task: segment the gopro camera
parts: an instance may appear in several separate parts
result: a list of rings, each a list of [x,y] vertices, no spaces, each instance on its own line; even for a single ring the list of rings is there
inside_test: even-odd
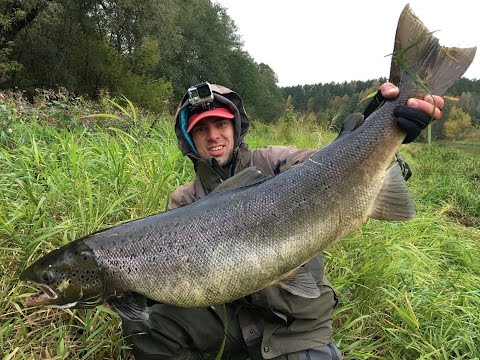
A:
[[[195,107],[198,106],[205,106],[212,102],[214,98],[213,93],[208,82],[204,82],[197,85],[190,87],[187,91],[189,98],[190,105]]]

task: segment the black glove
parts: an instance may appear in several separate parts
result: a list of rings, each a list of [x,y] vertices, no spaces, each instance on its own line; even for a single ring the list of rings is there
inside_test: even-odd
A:
[[[339,134],[335,140],[337,140],[351,133],[356,129],[362,125],[364,121],[364,117],[361,113],[357,112],[348,115],[343,122],[341,126],[341,128]]]
[[[364,111],[364,118],[368,118],[372,113],[380,107],[382,106],[386,99],[382,95],[380,90],[379,89],[373,98],[367,106]]]
[[[414,108],[409,107],[405,105],[399,105],[394,110],[395,121],[399,128],[406,132],[407,136],[403,142],[405,144],[411,142],[417,138],[422,130],[426,128],[433,118],[424,112]],[[379,90],[367,106],[364,112],[365,119],[381,106],[386,99],[383,96]]]
[[[426,128],[433,118],[429,115],[424,112],[414,108],[409,107],[405,105],[399,105],[394,109],[395,121],[399,128],[405,131],[407,135],[403,142],[404,144],[409,143],[416,139],[418,137],[422,130]]]

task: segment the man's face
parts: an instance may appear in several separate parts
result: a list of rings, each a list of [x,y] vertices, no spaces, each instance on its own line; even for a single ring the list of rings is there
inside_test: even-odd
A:
[[[206,159],[204,158],[212,157],[216,159],[220,166],[224,167],[229,163],[233,155],[234,141],[234,129],[232,120],[222,118],[210,117],[202,120],[191,130],[190,134],[200,157]]]

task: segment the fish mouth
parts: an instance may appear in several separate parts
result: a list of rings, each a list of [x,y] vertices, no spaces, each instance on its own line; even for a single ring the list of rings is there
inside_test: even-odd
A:
[[[41,291],[37,293],[26,298],[24,302],[25,306],[37,306],[53,304],[58,297],[58,295],[52,288],[47,285],[43,284],[37,284]]]

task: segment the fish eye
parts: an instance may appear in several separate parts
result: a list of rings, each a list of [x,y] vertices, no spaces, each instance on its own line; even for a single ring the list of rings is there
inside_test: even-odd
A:
[[[44,272],[42,276],[42,279],[44,283],[49,284],[53,282],[55,277],[55,275],[53,271],[49,270],[45,272]]]

